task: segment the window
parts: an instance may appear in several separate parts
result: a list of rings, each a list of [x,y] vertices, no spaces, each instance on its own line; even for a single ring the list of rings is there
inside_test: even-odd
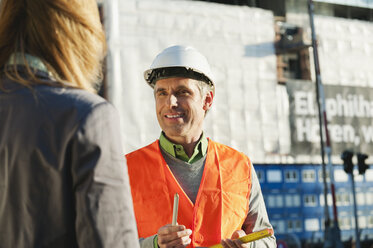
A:
[[[310,46],[304,42],[303,37],[303,29],[297,26],[281,21],[277,21],[275,24],[275,42],[277,65],[277,77],[279,83],[284,83],[291,79],[297,79],[310,80],[311,78],[310,61],[308,48]],[[271,1],[271,5],[272,4],[277,1]]]
[[[256,170],[257,177],[259,181],[260,182],[264,182],[264,174],[262,170]]]
[[[285,4],[285,0],[275,0],[277,1],[269,0],[259,0],[261,1],[253,0],[233,0],[235,1],[229,0],[203,0],[201,1],[220,3],[234,5],[247,6],[260,8],[269,10],[273,11],[274,15],[277,16],[285,16],[286,11]]]
[[[284,232],[286,232],[285,227],[285,222],[282,220],[271,220],[271,223],[273,227],[276,234],[286,233]]]
[[[312,219],[305,219],[305,230],[308,231],[318,231],[320,230],[320,226],[319,219],[314,218]]]
[[[365,177],[366,181],[372,182],[373,180],[373,170],[367,170],[365,173]]]
[[[346,205],[350,205],[351,199],[350,198],[350,194],[349,193],[345,193],[344,196],[344,201]]]
[[[339,225],[341,230],[347,230],[351,229],[351,222],[349,217],[341,217],[338,219]]]
[[[320,202],[320,206],[324,206],[324,194],[320,194],[319,200]],[[332,202],[332,195],[329,193],[327,196],[328,204],[330,205]]]
[[[360,175],[358,172],[358,170],[354,170],[354,178],[355,182],[363,182],[364,178],[364,175]]]
[[[299,207],[301,204],[300,195],[293,195],[293,204],[295,207]]]
[[[288,233],[293,232],[302,232],[302,230],[301,221],[299,220],[288,220],[287,223],[287,231]]]
[[[272,208],[276,207],[276,200],[275,196],[271,195],[270,194],[267,198],[267,200],[266,204],[268,208]]]
[[[360,192],[356,194],[356,197],[357,205],[365,205],[365,194],[362,192]]]
[[[336,202],[337,206],[339,206],[343,205],[343,200],[341,194],[342,193],[338,193],[337,195],[336,193]]]
[[[348,192],[340,192],[336,193],[336,202],[337,206],[349,206],[350,204],[350,196]]]
[[[298,172],[295,170],[288,170],[286,171],[285,172],[285,181],[288,182],[298,182]]]
[[[338,1],[342,3],[340,6],[338,3],[334,5],[332,5],[334,9],[334,16],[339,17],[353,19],[357,19],[369,21],[370,19],[372,22],[373,18],[369,7],[370,0],[365,0],[367,1],[360,1],[358,2],[364,6],[364,7],[356,6],[345,6],[349,4],[344,5],[343,3],[350,2],[354,2],[352,1]],[[333,4],[336,1],[332,1]],[[367,6],[365,7],[365,3]]]
[[[319,180],[319,182],[323,182],[323,171],[324,170],[320,169],[318,174]],[[329,171],[326,171],[326,181],[329,182],[330,182],[330,175]]]
[[[285,195],[285,206],[288,207],[299,207],[300,205],[300,196],[297,194],[287,194],[289,195]]]
[[[359,228],[363,229],[367,227],[367,218],[368,220],[367,216],[359,216],[358,219]]]
[[[316,198],[316,196],[314,195],[304,195],[304,206],[311,207],[313,207],[317,205]]]
[[[335,170],[334,173],[334,177],[336,182],[346,182],[348,181],[348,177],[347,173],[343,170]]]
[[[367,224],[369,228],[373,228],[373,216],[368,216]]]
[[[282,195],[277,195],[276,198],[276,207],[283,207],[284,203],[283,205],[283,199]]]
[[[305,182],[315,182],[316,179],[315,170],[309,169],[311,170],[303,170],[302,173],[302,181]]]
[[[266,203],[267,207],[274,208],[280,208],[284,206],[283,198],[282,195],[270,195],[267,197],[267,201]]]
[[[293,205],[292,195],[285,195],[285,206],[288,207],[292,207]]]
[[[289,232],[293,232],[293,222],[294,221],[290,220],[288,221],[287,222],[287,231]]]
[[[273,183],[278,183],[282,182],[282,175],[281,170],[268,170],[267,173],[267,181]]]
[[[369,192],[365,193],[366,197],[366,205],[373,205],[373,192]],[[372,189],[367,190],[370,191],[372,191]]]

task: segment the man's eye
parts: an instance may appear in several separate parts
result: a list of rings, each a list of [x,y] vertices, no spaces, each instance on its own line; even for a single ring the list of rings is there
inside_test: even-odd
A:
[[[189,91],[185,90],[183,90],[178,93],[181,95],[189,95]]]
[[[165,92],[158,92],[157,95],[160,96],[164,96],[168,94]]]

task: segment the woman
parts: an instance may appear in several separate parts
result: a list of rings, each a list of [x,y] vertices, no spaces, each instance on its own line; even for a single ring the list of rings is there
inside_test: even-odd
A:
[[[126,167],[123,166],[123,153],[121,149],[117,114],[113,107],[103,99],[93,93],[101,73],[101,64],[106,50],[105,39],[95,0],[0,0],[0,7],[0,247],[138,247],[137,235]]]

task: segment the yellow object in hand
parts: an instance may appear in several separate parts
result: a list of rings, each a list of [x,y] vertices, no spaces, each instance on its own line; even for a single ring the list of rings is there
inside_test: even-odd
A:
[[[174,199],[173,210],[172,221],[172,225],[177,225],[178,208],[179,202],[179,195],[176,193],[175,192]]]
[[[244,243],[248,243],[254,241],[267,237],[273,235],[273,230],[269,228],[267,229],[266,229],[248,234],[248,235],[238,238],[240,240]],[[208,248],[222,248],[224,247],[220,244],[216,244],[216,245],[211,246]]]

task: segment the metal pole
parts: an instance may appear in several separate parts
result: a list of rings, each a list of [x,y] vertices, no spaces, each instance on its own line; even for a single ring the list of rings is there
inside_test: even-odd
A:
[[[323,178],[324,190],[324,203],[325,201],[324,208],[325,222],[326,226],[329,226],[330,220],[328,206],[328,200],[327,196],[328,190],[326,179],[325,153],[322,129],[323,124],[322,123],[322,113],[319,98],[320,100],[319,80],[316,79],[316,94],[319,119],[319,131],[320,141],[321,153]],[[310,0],[309,3],[309,10],[310,20],[312,35],[312,46],[314,47],[314,39],[315,41],[314,34],[313,11],[313,6]],[[316,49],[313,47],[314,59],[316,74],[317,79],[319,76],[319,68]]]
[[[342,248],[343,246],[340,236],[340,232],[337,213],[335,192],[334,179],[331,158],[331,144],[327,124],[327,119],[325,103],[325,99],[323,87],[321,79],[319,63],[317,44],[315,31],[313,14],[314,10],[313,0],[308,0],[308,6],[311,30],[312,38],[312,42],[316,79],[316,100],[318,108],[319,116],[319,126],[320,144],[322,164],[324,187],[324,197],[325,205],[324,209],[325,219],[325,238],[324,247],[327,248],[331,247],[336,248]],[[329,214],[327,196],[328,190],[326,180],[325,152],[327,153],[328,159],[328,165],[330,173],[330,179],[333,208],[334,224],[332,228]],[[323,131],[324,130],[326,141],[326,145],[324,148]]]
[[[360,248],[360,238],[359,233],[358,220],[357,211],[356,196],[355,187],[354,176],[353,171],[350,173],[351,177],[352,188],[353,198],[354,215],[355,219],[355,229],[356,241],[355,248]]]

